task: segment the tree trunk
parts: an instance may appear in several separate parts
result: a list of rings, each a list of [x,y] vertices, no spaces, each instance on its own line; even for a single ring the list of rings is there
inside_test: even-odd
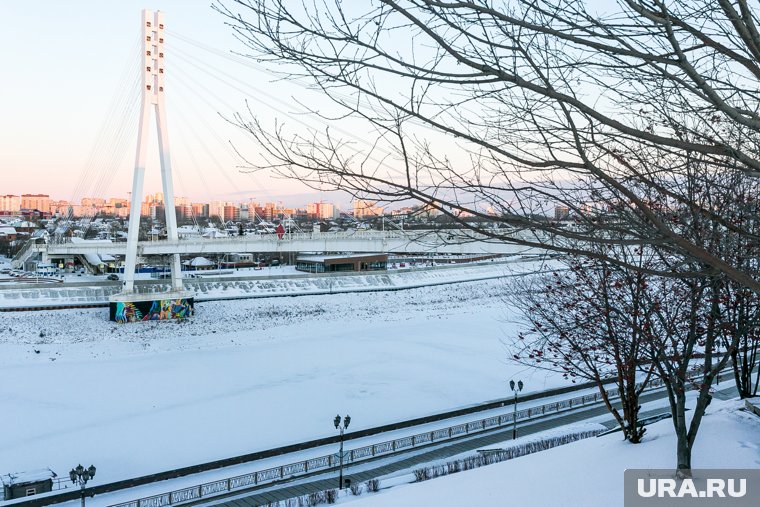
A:
[[[679,432],[677,436],[677,476],[681,478],[691,477],[691,446],[686,435]]]
[[[675,432],[677,439],[677,464],[676,468],[678,477],[689,477],[691,466],[691,444],[689,437],[688,426],[686,422],[686,406],[685,383],[682,378],[676,378],[674,384],[673,389],[674,398],[671,402],[671,407]]]

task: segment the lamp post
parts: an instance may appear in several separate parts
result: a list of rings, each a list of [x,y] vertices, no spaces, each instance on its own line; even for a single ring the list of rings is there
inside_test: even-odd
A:
[[[347,415],[343,418],[343,423],[341,426],[341,416],[337,414],[333,421],[335,428],[340,430],[339,470],[339,489],[343,489],[343,460],[344,456],[343,449],[343,444],[344,430],[348,428],[351,420],[351,416]]]
[[[513,440],[517,438],[516,422],[517,416],[517,411],[518,393],[522,390],[524,385],[522,381],[523,380],[519,380],[516,385],[514,380],[510,380],[509,385],[514,394],[514,405],[513,426],[513,434],[512,436]]]
[[[84,468],[80,463],[78,466],[70,471],[70,476],[72,483],[80,485],[81,489],[81,503],[82,507],[85,507],[85,487],[88,481],[94,477],[97,469],[92,465],[88,468]]]

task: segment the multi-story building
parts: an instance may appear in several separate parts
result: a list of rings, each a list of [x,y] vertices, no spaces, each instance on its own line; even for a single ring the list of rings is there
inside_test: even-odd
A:
[[[21,202],[20,206],[22,209],[37,210],[43,213],[50,213],[50,197],[46,194],[23,194],[21,197]]]
[[[55,201],[51,200],[50,203],[50,209],[52,214],[60,216],[68,216],[70,212],[70,205],[69,201],[65,200],[59,200]]]
[[[109,205],[113,206],[117,208],[122,207],[130,207],[130,202],[128,199],[112,197],[108,199],[107,205]]]
[[[240,221],[240,207],[232,204],[224,205],[223,212],[223,221],[226,222],[231,221],[236,222]]]
[[[11,212],[16,212],[20,210],[21,206],[21,197],[16,195],[4,195],[0,197],[0,211]]]
[[[213,201],[209,207],[209,217],[217,217],[223,220],[224,214],[224,207],[231,203],[227,203],[222,201]]]
[[[196,218],[207,218],[209,215],[209,204],[205,203],[192,203],[191,206],[193,214]]]
[[[569,218],[570,212],[570,208],[567,206],[561,205],[557,205],[554,210],[555,212],[555,219],[558,220],[564,220],[568,218]]]
[[[268,202],[270,203],[265,203],[263,210],[263,218],[268,221],[272,221],[273,219],[277,217],[277,204],[273,202]]]
[[[180,204],[175,206],[176,215],[178,220],[188,220],[194,218],[193,208],[191,204]]]
[[[152,220],[161,220],[165,218],[165,209],[163,204],[151,204],[149,209],[149,213]]]
[[[106,205],[106,200],[102,198],[88,197],[83,197],[81,200],[81,205],[84,207],[96,207],[100,208]]]
[[[327,203],[323,201],[316,203],[308,204],[306,210],[307,217],[310,219],[329,220],[336,218],[336,207],[331,203]]]
[[[372,201],[361,200],[357,200],[353,202],[354,217],[358,219],[369,218],[373,217],[382,216],[384,211],[382,207],[376,206],[376,202]]]

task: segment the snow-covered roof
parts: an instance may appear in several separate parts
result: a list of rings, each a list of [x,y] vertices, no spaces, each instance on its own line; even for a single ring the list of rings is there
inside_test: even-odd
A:
[[[13,223],[13,225],[17,228],[36,228],[36,224],[32,222],[19,220]]]
[[[208,230],[208,228],[206,232],[204,232],[203,237],[210,238],[226,237],[229,235],[225,232],[227,231],[221,231],[216,229],[212,229]]]
[[[212,261],[203,257],[195,257],[190,261],[186,264],[193,267],[199,267],[212,266],[216,264]]]
[[[51,470],[46,468],[44,469],[39,469],[22,472],[15,472],[0,476],[3,484],[7,486],[39,482],[51,479],[58,476]]]

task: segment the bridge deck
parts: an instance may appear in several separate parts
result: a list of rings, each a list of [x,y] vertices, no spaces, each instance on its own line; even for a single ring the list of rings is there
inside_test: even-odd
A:
[[[278,253],[295,252],[373,252],[459,254],[488,254],[517,255],[542,253],[540,249],[513,244],[460,230],[456,231],[381,231],[322,233],[307,233],[287,234],[280,238],[276,235],[250,235],[218,239],[193,238],[176,241],[161,241],[139,242],[138,255],[195,254],[212,254],[242,252]],[[38,249],[53,257],[66,255],[97,254],[124,255],[126,251],[126,243],[115,243],[82,241],[75,243],[37,245]]]

